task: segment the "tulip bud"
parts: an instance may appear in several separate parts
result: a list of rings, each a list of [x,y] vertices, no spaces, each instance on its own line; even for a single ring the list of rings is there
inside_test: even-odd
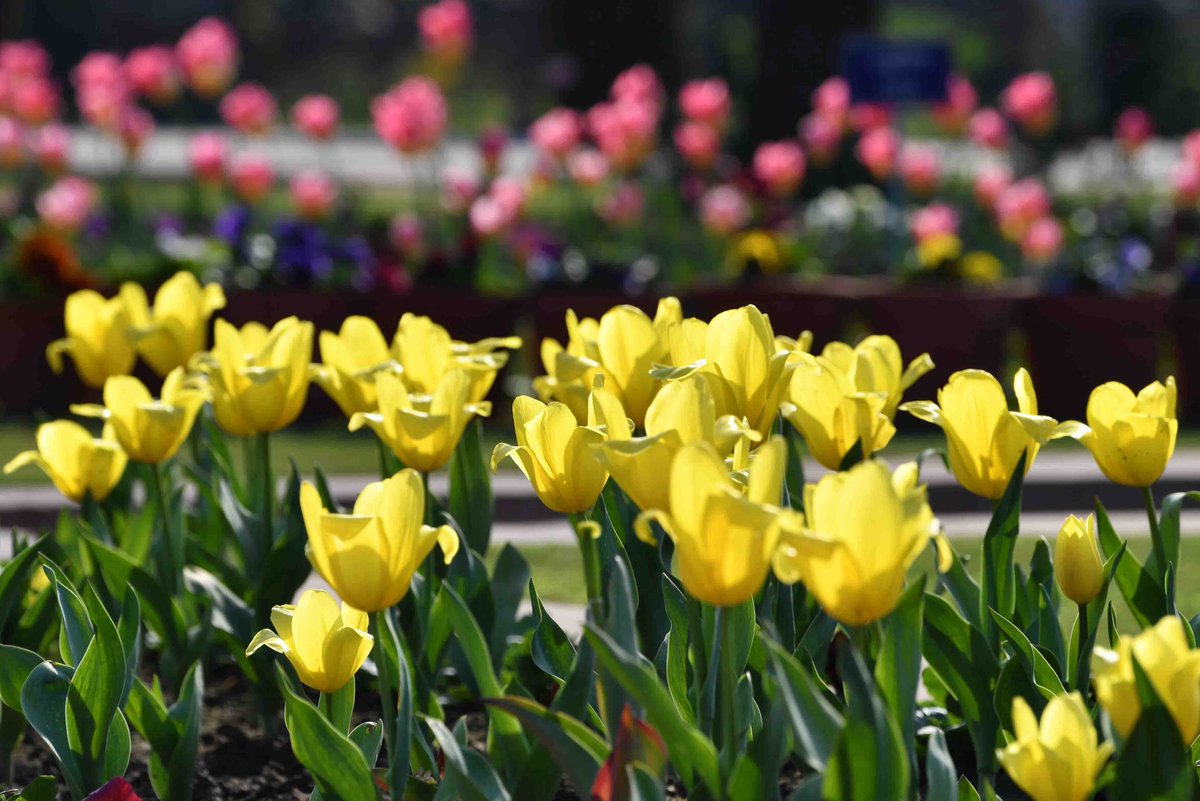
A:
[[[1131,389],[1118,382],[1110,382],[1097,387],[1090,395],[1087,408],[1088,425],[1075,422],[1064,423],[1070,436],[1082,442],[1091,452],[1101,470],[1109,480],[1125,486],[1149,487],[1160,478],[1173,454],[1178,430],[1176,415],[1176,385],[1172,376],[1165,383],[1155,382],[1143,388],[1135,396]]]
[[[301,683],[323,693],[335,693],[350,682],[373,648],[373,637],[367,632],[368,618],[366,613],[342,604],[340,608],[332,596],[321,590],[306,590],[295,605],[274,606],[270,617],[275,630],[263,629],[253,639],[245,653],[249,656],[264,646],[286,656],[295,669]]]
[[[1073,515],[1068,516],[1060,530],[1055,546],[1054,565],[1057,583],[1065,596],[1079,605],[1090,603],[1099,593],[1104,583],[1104,570],[1096,539],[1094,516],[1089,514],[1084,521]]]
[[[62,356],[67,353],[71,356],[81,380],[90,387],[101,388],[109,376],[129,374],[136,361],[132,330],[131,299],[129,291],[123,288],[117,297],[106,299],[93,290],[83,290],[73,293],[66,301],[64,319],[66,337],[50,343],[46,350],[47,360],[55,373],[61,373],[63,368]]]

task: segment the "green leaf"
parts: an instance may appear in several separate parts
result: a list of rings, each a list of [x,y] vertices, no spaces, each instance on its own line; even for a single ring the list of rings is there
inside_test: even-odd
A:
[[[771,639],[764,639],[771,657],[773,679],[790,723],[797,752],[812,769],[818,772],[824,772],[831,757],[839,735],[844,725],[843,715],[826,698],[809,672],[791,655]]]
[[[377,763],[383,742],[384,733],[382,721],[367,721],[360,724],[350,731],[349,738],[358,748],[368,766],[373,768]]]
[[[519,606],[531,584],[531,576],[528,563],[511,543],[506,543],[499,554],[489,584],[493,605],[493,623],[489,641],[495,669],[500,669],[509,636],[514,632]]]
[[[14,645],[0,644],[0,701],[6,706],[17,711],[21,711],[21,691],[26,680],[35,667],[43,661],[42,657],[32,651]]]
[[[907,797],[911,775],[908,757],[897,726],[877,692],[868,669],[859,654],[854,649],[843,649],[839,655],[839,669],[844,681],[848,704],[846,722],[828,764],[823,787],[823,797],[828,801],[893,801]]]
[[[928,738],[925,769],[926,787],[925,801],[957,801],[959,794],[956,784],[957,772],[949,752],[944,735],[940,729],[934,729]]]
[[[189,670],[184,679],[179,697],[169,713],[177,734],[176,742],[168,752],[159,755],[160,760],[165,761],[165,770],[160,771],[156,792],[163,801],[191,801],[202,718],[202,703],[204,688],[203,672],[200,664],[196,663]],[[161,791],[157,788],[165,783],[165,788]]]
[[[960,779],[958,786],[958,801],[982,801],[978,792],[967,778],[964,777]]]
[[[863,460],[863,449],[862,440],[858,439],[854,443],[844,456],[841,461],[838,468],[838,472],[845,472]]]
[[[74,798],[83,798],[87,789],[82,768],[69,743],[66,709],[71,678],[73,671],[70,667],[45,661],[36,666],[30,673],[22,689],[21,706],[24,716],[45,742],[58,762]]]
[[[1127,553],[1115,567],[1115,580],[1129,608],[1140,628],[1147,628],[1166,615],[1166,602],[1165,591],[1158,579],[1148,567],[1143,567],[1132,554]],[[1111,559],[1124,545],[1115,532],[1104,506],[1097,499],[1096,506],[1096,518],[1098,538],[1106,559]]]
[[[311,774],[323,797],[329,801],[378,801],[371,770],[358,748],[347,736],[333,727],[307,699],[300,695],[292,688],[290,679],[280,669],[279,676],[285,699],[285,722],[296,758]]]
[[[4,631],[10,616],[15,611],[19,614],[23,600],[27,592],[33,571],[39,566],[37,559],[46,540],[38,540],[15,554],[0,570],[0,631]]]
[[[175,654],[183,654],[186,650],[186,636],[187,626],[183,611],[175,600],[168,595],[153,575],[130,560],[128,556],[91,537],[84,538],[92,556],[100,567],[106,585],[111,589],[128,585],[137,593],[141,602],[141,611],[148,628],[166,643],[166,649]]]
[[[1115,553],[1108,558],[1103,567],[1104,579],[1099,594],[1087,606],[1087,631],[1080,633],[1078,627],[1074,628],[1069,657],[1069,676],[1075,677],[1075,685],[1077,689],[1090,686],[1091,653],[1093,653],[1101,622],[1105,615],[1109,589],[1122,561],[1127,556],[1127,546],[1123,542]],[[1077,639],[1080,635],[1085,637],[1083,656],[1083,660],[1077,664],[1078,656]]]
[[[600,736],[575,718],[546,708],[529,699],[510,696],[505,698],[489,699],[484,703],[502,709],[521,721],[524,727],[546,750],[574,786],[590,788],[598,770],[607,755],[608,746]]]
[[[939,573],[938,580],[951,596],[962,615],[971,623],[977,627],[981,627],[981,591],[979,585],[966,569],[962,559],[947,539],[946,546],[954,553],[950,569],[944,573]],[[935,561],[937,558],[937,547],[934,543],[931,548]]]
[[[804,508],[804,491],[805,481],[803,457],[804,450],[802,436],[794,427],[787,425],[781,416],[780,421],[780,431],[785,436],[787,443],[787,457],[785,475],[785,490],[787,497],[787,504],[793,509],[803,512]]]
[[[989,610],[993,619],[997,624],[1006,638],[1014,647],[1038,689],[1046,700],[1067,692],[1061,679],[1042,653],[1031,643],[1025,634],[1013,623],[995,610]]]
[[[114,776],[104,775],[104,757],[110,729],[118,712],[125,685],[125,655],[117,628],[107,613],[97,602],[98,609],[92,620],[96,633],[84,652],[71,680],[67,700],[66,718],[69,741],[78,754],[84,777],[97,787]],[[121,766],[119,775],[123,775],[125,766]]]
[[[980,613],[981,627],[991,643],[996,642],[988,609],[995,609],[1007,617],[1012,617],[1016,596],[1016,588],[1013,560],[1016,541],[1019,533],[1019,520],[1023,481],[1028,455],[1025,451],[1018,460],[1011,478],[1003,494],[996,505],[984,537],[982,552],[981,588],[982,592]]]
[[[695,725],[696,716],[689,697],[688,670],[688,650],[689,620],[687,600],[668,574],[663,573],[661,578],[662,584],[662,595],[670,625],[665,641],[665,669],[667,686],[681,718],[690,725]]]
[[[456,797],[466,801],[509,801],[510,795],[489,763],[475,751],[461,748],[454,736],[440,720],[427,717],[426,721],[445,757],[447,775],[444,780],[451,782],[457,793]]]
[[[483,452],[482,439],[482,421],[476,420],[466,427],[451,458],[449,466],[449,486],[448,511],[459,525],[468,546],[478,554],[486,554],[489,548],[494,508],[494,501],[490,471]]]
[[[38,777],[21,791],[14,801],[55,801],[57,794],[57,784],[54,776],[44,775]]]
[[[1112,801],[1191,801],[1196,782],[1188,750],[1170,713],[1162,703],[1139,665],[1135,659],[1134,670],[1142,709],[1134,729],[1126,741],[1117,759],[1114,781],[1107,790],[1108,796]]]
[[[575,649],[566,634],[546,611],[532,581],[529,581],[529,596],[533,614],[536,623],[530,644],[530,655],[536,666],[548,675],[565,682],[570,674],[575,658]]]
[[[644,657],[621,648],[607,633],[589,624],[585,627],[585,636],[591,645],[604,669],[610,672],[628,695],[644,708],[646,718],[669,745],[671,760],[690,788],[696,780],[703,781],[713,793],[719,792],[721,785],[719,777],[716,749],[710,741],[680,716],[669,693],[659,680],[654,668]]]
[[[915,770],[916,764],[915,752],[911,751],[915,738],[915,721],[916,701],[922,663],[922,627],[924,603],[924,580],[914,582],[905,592],[897,606],[882,622],[884,638],[875,666],[875,676],[881,694],[899,725],[903,743],[909,744],[911,765]]]
[[[50,580],[59,606],[62,628],[60,634],[60,651],[67,664],[77,666],[94,635],[93,627],[88,615],[87,608],[74,586],[60,568],[48,560],[43,559],[43,569]]]

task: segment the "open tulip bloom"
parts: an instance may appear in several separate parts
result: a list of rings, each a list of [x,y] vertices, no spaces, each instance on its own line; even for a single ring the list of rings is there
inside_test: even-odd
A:
[[[128,374],[133,368],[136,360],[134,321],[131,309],[137,305],[136,294],[129,283],[116,297],[107,300],[93,290],[82,290],[69,296],[66,302],[64,319],[67,337],[51,342],[46,351],[46,356],[55,374],[63,371],[63,355],[70,355],[81,380],[90,387],[101,388],[109,377]],[[144,305],[144,293],[141,299]]]
[[[180,272],[164,283],[156,293],[153,306],[148,306],[144,290],[138,284],[129,284],[121,290],[129,305],[136,350],[159,376],[165,376],[176,368],[187,366],[192,358],[206,348],[208,322],[213,313],[225,307],[226,300],[223,290],[219,284],[209,284],[202,287],[191,272]]]
[[[264,647],[284,655],[295,669],[302,683],[322,693],[334,693],[351,681],[372,650],[374,639],[367,631],[368,618],[366,613],[344,604],[340,605],[329,594],[318,590],[307,590],[296,605],[280,605],[273,608],[271,618],[274,631],[266,629],[259,632],[246,649],[247,657]]]
[[[96,439],[82,426],[72,421],[61,420],[40,425],[37,432],[37,449],[19,453],[6,464],[3,471],[7,475],[27,465],[36,465],[50,478],[56,488],[69,500],[78,503],[88,496],[97,501],[105,500],[124,473],[128,458],[118,442],[114,426],[107,424],[101,437]]]

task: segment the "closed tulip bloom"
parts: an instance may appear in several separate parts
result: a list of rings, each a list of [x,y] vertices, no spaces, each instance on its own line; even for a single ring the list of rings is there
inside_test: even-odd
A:
[[[435,545],[440,547],[447,565],[452,561],[460,546],[457,534],[449,526],[431,527],[423,524],[425,509],[425,492],[420,475],[412,469],[404,469],[386,480],[368,484],[357,498],[352,514],[333,514],[325,509],[316,488],[307,481],[302,485],[300,495],[301,509],[309,540],[307,554],[314,568],[347,603],[366,612],[378,612],[397,604],[407,593],[413,576]]]
[[[888,444],[895,432],[895,427],[884,412],[888,397],[882,393],[858,392],[847,375],[827,360],[804,353],[796,353],[792,358],[795,366],[790,379],[786,399],[781,405],[782,414],[803,436],[813,456],[826,468],[836,471],[856,443],[861,443],[862,457],[867,458]]]
[[[309,385],[309,369],[312,352],[313,325],[290,316],[279,322],[270,330],[258,323],[250,323],[239,329],[220,318],[216,323],[213,350],[202,360],[211,381],[213,408],[218,425],[232,435],[244,437],[277,431],[291,424],[303,409]]]
[[[1053,418],[1038,415],[1037,398],[1028,372],[1023,367],[1015,374],[1014,387],[1019,412],[1010,411],[1001,385],[990,373],[978,370],[965,370],[952,374],[948,384],[939,390],[938,403],[918,401],[903,404],[900,408],[927,422],[940,426],[945,432],[951,469],[959,483],[970,492],[992,500],[1000,498],[1012,477],[1022,453],[1027,455],[1025,470],[1030,470],[1040,446],[1051,439],[1067,435],[1070,430],[1068,425],[1059,426]]]
[[[782,439],[776,436],[760,448],[749,469],[745,491],[734,482],[723,459],[709,442],[699,441],[682,447],[671,465],[668,509],[643,511],[635,523],[636,536],[651,545],[655,540],[648,523],[657,521],[675,545],[673,570],[691,596],[710,605],[725,607],[736,606],[753,597],[760,590],[768,574],[785,526],[798,524],[798,515],[776,505],[781,495],[786,449]]]
[[[569,407],[581,425],[586,424],[588,416],[588,400],[595,377],[604,373],[599,360],[598,335],[599,321],[593,318],[579,318],[573,310],[568,310],[565,316],[568,335],[566,347],[553,338],[544,338],[539,352],[546,374],[535,378],[533,384],[535,390],[543,402],[557,401]]]
[[[1155,382],[1145,387],[1136,395],[1125,385],[1115,381],[1104,384],[1091,391],[1087,407],[1087,425],[1076,423],[1064,423],[1069,435],[1081,441],[1091,452],[1097,464],[1108,479],[1123,486],[1148,487],[1160,478],[1173,454],[1178,430],[1176,415],[1176,384],[1172,376],[1165,383]]]
[[[934,364],[928,353],[923,353],[904,365],[899,346],[892,337],[885,335],[872,335],[866,337],[852,348],[843,342],[830,342],[822,350],[822,356],[839,367],[850,379],[857,391],[867,393],[883,393],[886,397],[884,412],[888,418],[893,418],[903,395],[916,381],[934,368]]]
[[[60,493],[73,502],[80,503],[88,494],[93,500],[103,501],[122,477],[128,458],[118,443],[112,425],[106,425],[101,438],[95,438],[82,426],[70,420],[59,420],[39,426],[36,437],[37,449],[19,453],[5,465],[3,472],[7,475],[27,465],[36,465],[49,477]]]
[[[184,368],[175,368],[164,381],[160,398],[155,400],[140,379],[132,376],[114,376],[106,382],[103,392],[104,406],[80,405],[72,406],[72,411],[78,414],[101,417],[111,422],[118,442],[132,461],[147,464],[158,464],[173,457],[189,436],[196,417],[206,400],[204,392],[186,384]]]
[[[255,636],[245,652],[248,657],[264,646],[287,657],[303,684],[322,693],[334,693],[351,681],[372,650],[374,638],[368,632],[368,617],[366,613],[343,603],[340,607],[332,596],[322,590],[306,590],[295,605],[274,606],[270,618],[275,630],[263,629]]]
[[[1094,686],[1098,699],[1122,737],[1127,738],[1132,734],[1141,712],[1133,664],[1134,658],[1178,727],[1184,745],[1190,745],[1200,732],[1200,650],[1190,648],[1183,622],[1176,616],[1168,616],[1140,634],[1120,638],[1115,650],[1096,647],[1092,667]]]
[[[501,349],[520,348],[520,337],[489,338],[472,343],[454,340],[446,329],[424,316],[407,313],[402,316],[391,346],[393,357],[402,367],[406,383],[412,392],[432,394],[446,374],[453,370],[464,370],[470,379],[470,401],[478,404],[487,396],[499,371],[507,362],[508,354]]]
[[[1094,516],[1089,514],[1084,521],[1073,515],[1068,516],[1060,530],[1055,546],[1054,563],[1055,576],[1060,589],[1066,597],[1078,604],[1087,604],[1097,597],[1103,585],[1104,579],[1103,561],[1100,555],[1096,537]]]
[[[1000,763],[1019,788],[1034,801],[1088,801],[1094,793],[1096,778],[1112,754],[1113,743],[1100,743],[1085,703],[1078,692],[1052,697],[1044,710],[1040,723],[1026,701],[1020,697],[1014,698],[1012,708],[1014,739],[1005,748],[998,751]]]
[[[130,290],[123,288],[115,298],[106,299],[94,290],[81,290],[67,297],[64,317],[66,337],[50,343],[46,350],[47,359],[56,374],[63,371],[63,354],[70,354],[80,379],[90,387],[101,388],[109,376],[129,374],[136,361],[131,311]]]
[[[429,394],[411,393],[405,377],[391,372],[378,373],[375,380],[378,404],[378,412],[356,413],[350,418],[349,427],[352,432],[365,425],[370,427],[384,444],[388,446],[404,465],[423,472],[431,472],[445,465],[452,455],[467,424],[475,415],[488,416],[491,410],[490,402],[473,402],[470,397],[472,380],[466,371],[456,369],[447,372]]]
[[[381,371],[400,369],[393,359],[386,340],[375,322],[368,317],[352,316],[344,320],[339,332],[323,331],[318,338],[322,364],[314,366],[312,378],[337,404],[347,418],[359,413],[371,412],[377,410],[376,374]]]
[[[133,331],[138,352],[158,375],[164,377],[177,367],[186,366],[194,355],[206,349],[208,322],[214,312],[225,307],[226,301],[222,286],[212,283],[202,286],[192,272],[180,271],[170,278],[157,290],[152,308],[147,305],[145,293],[139,285],[131,283],[123,290],[129,298],[134,326]]]
[[[786,537],[775,564],[776,574],[787,583],[802,581],[829,615],[847,626],[863,626],[885,617],[894,609],[902,594],[907,570],[928,543],[938,526],[927,501],[927,487],[919,484],[916,463],[903,464],[893,474],[881,460],[865,460],[844,472],[827,475],[816,484],[805,486],[805,518],[803,535]]]

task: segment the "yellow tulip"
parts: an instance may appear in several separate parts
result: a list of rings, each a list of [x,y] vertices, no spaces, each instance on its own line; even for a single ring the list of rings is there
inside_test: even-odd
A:
[[[66,299],[64,318],[66,337],[50,343],[46,350],[47,360],[55,373],[62,373],[64,353],[71,356],[80,379],[90,387],[101,388],[110,376],[128,374],[133,369],[136,359],[131,306],[136,304],[136,297],[131,297],[132,284],[127,284],[115,298],[106,299],[95,291],[83,290],[74,293]]]
[[[703,441],[713,444],[722,457],[730,452],[740,435],[746,433],[732,416],[717,417],[713,400],[707,384],[701,376],[694,375],[668,384],[659,391],[645,414],[645,437],[609,439],[592,447],[596,456],[615,481],[641,510],[668,509],[669,483],[663,479],[669,475],[674,457],[683,446],[692,442]]]
[[[894,609],[902,594],[907,570],[938,528],[927,500],[926,486],[919,484],[916,463],[903,464],[893,473],[879,460],[865,460],[844,472],[827,475],[816,484],[805,486],[805,521],[803,534],[786,538],[775,564],[776,573],[786,584],[801,580],[829,615],[848,626],[862,626],[883,618]]]
[[[1064,423],[1068,435],[1081,441],[1091,452],[1098,466],[1109,480],[1122,485],[1134,487],[1149,487],[1160,478],[1173,454],[1178,428],[1176,416],[1176,384],[1172,376],[1165,383],[1155,382],[1145,387],[1136,395],[1125,385],[1115,381],[1104,384],[1092,390],[1087,407],[1088,425],[1074,422]]]
[[[1185,745],[1190,745],[1200,733],[1200,649],[1190,649],[1183,622],[1177,616],[1168,616],[1138,635],[1119,639],[1115,650],[1096,647],[1092,664],[1094,685],[1098,699],[1122,737],[1129,738],[1141,713],[1133,665],[1135,659],[1158,696],[1175,721]]]
[[[577,514],[591,509],[595,504],[609,476],[591,447],[608,439],[626,439],[630,431],[619,403],[612,394],[598,387],[589,398],[589,426],[579,426],[573,412],[559,401],[546,404],[527,396],[519,396],[513,402],[513,416],[517,445],[498,444],[493,452],[491,463],[494,472],[504,459],[511,458],[530,482],[542,503],[554,512]]]
[[[533,384],[535,391],[544,402],[555,401],[562,403],[570,409],[580,424],[586,424],[588,399],[595,378],[603,374],[603,370],[598,361],[571,352],[571,343],[566,350],[555,339],[545,338],[542,343],[540,355],[546,374],[535,378]]]
[[[294,667],[301,682],[307,686],[323,693],[334,693],[351,681],[372,650],[374,638],[368,632],[368,615],[345,604],[339,605],[332,596],[322,590],[306,590],[295,605],[280,605],[272,608],[271,621],[275,630],[263,629],[253,638],[246,651],[247,657],[264,647],[284,655]]]
[[[366,317],[352,316],[345,319],[339,332],[322,331],[318,343],[323,364],[314,367],[312,378],[337,404],[347,418],[361,412],[371,412],[377,410],[376,374],[381,371],[400,371],[400,367],[394,360],[384,337],[374,321]]]
[[[21,452],[6,464],[3,471],[7,475],[29,464],[37,465],[52,481],[59,492],[72,501],[80,503],[88,493],[96,501],[104,501],[121,478],[127,463],[127,456],[118,443],[111,425],[106,425],[101,438],[95,438],[82,426],[72,421],[60,420],[39,426],[36,437],[37,449]]]
[[[823,348],[822,356],[829,362],[838,366],[859,393],[882,393],[886,399],[883,412],[889,419],[894,417],[903,393],[919,379],[935,367],[932,360],[926,352],[915,358],[905,367],[902,361],[900,348],[892,337],[884,335],[871,335],[852,348],[843,342],[831,342]]]
[[[1034,801],[1087,801],[1094,794],[1096,778],[1113,752],[1112,743],[1099,744],[1097,734],[1082,698],[1078,692],[1052,697],[1044,710],[1040,723],[1026,701],[1019,696],[1013,699],[1012,716],[1015,739],[997,753],[1001,764],[1016,784]]]
[[[474,343],[454,341],[446,329],[427,317],[406,313],[402,317],[392,344],[392,354],[403,370],[407,386],[414,393],[433,394],[447,373],[453,370],[463,370],[471,380],[469,398],[472,403],[482,402],[489,392],[499,370],[506,364],[508,356],[506,352],[495,352],[501,348],[520,348],[521,342],[519,337],[491,338]]]
[[[1096,536],[1094,516],[1089,514],[1085,521],[1070,514],[1061,528],[1056,541],[1054,559],[1054,571],[1057,582],[1064,595],[1077,604],[1087,604],[1097,597],[1102,587],[1104,579],[1103,561],[1099,552]]]
[[[193,356],[205,350],[208,322],[214,312],[225,307],[226,301],[222,286],[212,283],[202,286],[192,272],[181,271],[166,281],[157,291],[152,308],[148,306],[145,292],[139,285],[131,283],[122,287],[123,294],[128,293],[137,351],[157,374],[164,377],[175,368],[187,365]]]
[[[244,437],[277,431],[291,424],[303,409],[309,385],[309,367],[312,351],[313,325],[289,316],[269,330],[257,323],[250,323],[239,329],[221,319],[216,321],[213,350],[199,361],[210,377],[214,413],[218,424],[229,434]]]
[[[189,436],[196,417],[206,400],[204,392],[187,385],[183,368],[174,368],[164,381],[160,399],[154,399],[141,381],[134,376],[113,376],[105,384],[103,392],[104,406],[84,405],[71,406],[73,413],[110,420],[118,441],[129,458],[138,463],[158,464],[173,457]]]
[[[411,393],[404,376],[386,372],[378,373],[375,380],[379,412],[355,413],[349,421],[349,430],[354,431],[365,425],[370,427],[384,444],[388,446],[404,465],[426,473],[439,469],[449,461],[467,425],[475,415],[488,416],[492,406],[488,401],[476,402],[471,400],[472,380],[466,371],[455,369],[443,374],[431,395]]]
[[[425,492],[420,475],[411,469],[405,469],[388,479],[368,484],[358,496],[352,514],[333,514],[326,510],[315,487],[306,481],[301,487],[300,505],[309,540],[307,554],[314,568],[344,600],[356,608],[371,612],[382,611],[398,603],[408,591],[412,577],[436,543],[441,549],[447,564],[455,557],[459,546],[457,534],[448,526],[432,527],[424,525]]]
[[[782,439],[775,437],[762,446],[751,464],[745,490],[734,482],[723,459],[709,442],[696,441],[682,447],[671,464],[668,508],[643,511],[634,523],[638,538],[652,545],[655,541],[648,523],[656,521],[675,544],[673,569],[690,595],[699,600],[720,607],[736,606],[753,597],[765,581],[785,528],[798,526],[798,514],[775,506],[781,494],[787,452]]]
[[[887,444],[896,431],[886,412],[888,396],[881,392],[861,392],[856,389],[850,377],[835,363],[824,357],[816,357],[797,351],[791,358],[794,366],[788,386],[786,399],[781,405],[782,414],[803,436],[812,454],[822,465],[831,470],[838,470],[843,460],[856,443],[861,443],[863,457],[868,458]]]
[[[1019,412],[1010,411],[1001,385],[991,374],[978,370],[966,370],[954,373],[938,394],[938,403],[923,401],[908,402],[898,407],[920,419],[940,426],[945,432],[951,469],[959,483],[970,492],[994,500],[1001,496],[1012,477],[1022,453],[1027,454],[1025,471],[1030,469],[1041,445],[1051,439],[1067,435],[1070,430],[1069,424],[1059,425],[1053,418],[1038,415],[1037,398],[1028,372],[1022,367],[1014,378],[1014,390]]]

